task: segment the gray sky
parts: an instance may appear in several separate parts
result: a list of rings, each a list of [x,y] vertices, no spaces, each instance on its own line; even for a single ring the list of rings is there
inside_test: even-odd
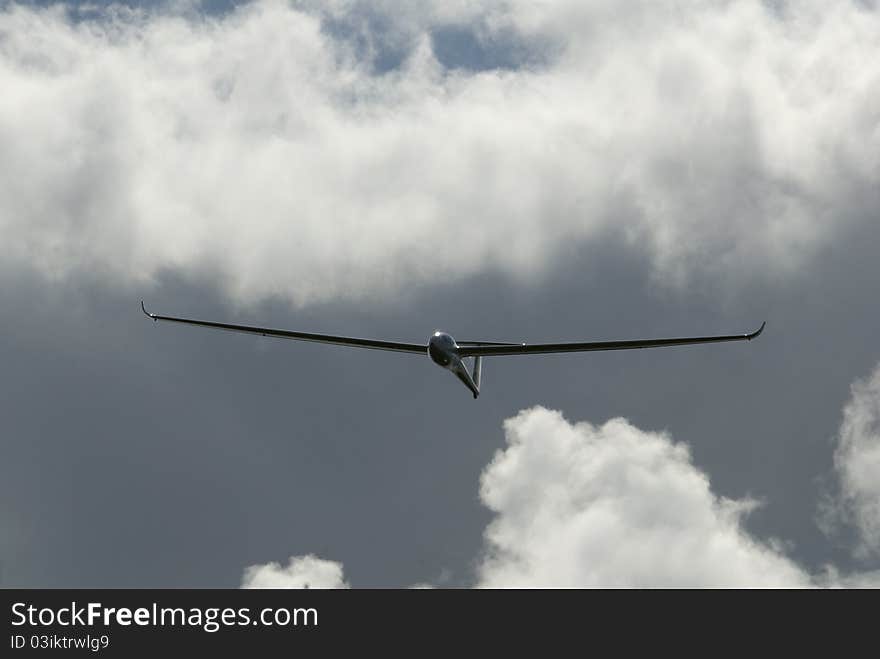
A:
[[[790,29],[782,12],[744,1],[728,11],[677,3],[633,4],[621,18],[615,3],[558,2],[539,12],[517,2],[454,10],[433,3],[328,5],[328,10],[268,3],[206,23],[196,10],[186,13],[190,38],[175,38],[164,9],[140,21],[123,17],[114,39],[79,30],[59,15],[40,27],[26,7],[0,13],[0,84],[16,91],[0,103],[0,164],[10,175],[0,189],[0,365],[0,505],[0,557],[4,587],[237,587],[245,567],[310,554],[341,563],[351,586],[504,584],[506,571],[483,564],[499,548],[483,536],[491,521],[521,519],[510,505],[490,510],[480,493],[480,476],[507,441],[502,423],[536,404],[597,426],[619,416],[641,431],[664,431],[691,450],[691,473],[705,473],[714,496],[763,502],[734,525],[743,536],[812,576],[832,565],[842,574],[867,574],[880,566],[871,534],[841,512],[835,532],[823,533],[819,510],[845,486],[832,460],[851,385],[877,366],[880,112],[880,15],[842,3],[838,19],[821,18],[824,2],[805,3],[802,31]],[[148,322],[137,307],[142,296],[156,313],[415,342],[442,328],[460,339],[541,341],[745,332],[768,320],[766,333],[753,343],[565,356],[497,358],[484,364],[484,392],[476,403],[456,380],[419,357],[246,337]],[[572,574],[534,571],[532,583],[715,583],[702,573],[601,571],[596,528],[571,543]],[[561,547],[592,504],[581,502],[548,527]],[[613,38],[619,29],[633,38],[658,33],[644,49]],[[606,474],[583,473],[574,482],[599,486]],[[637,500],[644,492],[624,489],[619,500]]]

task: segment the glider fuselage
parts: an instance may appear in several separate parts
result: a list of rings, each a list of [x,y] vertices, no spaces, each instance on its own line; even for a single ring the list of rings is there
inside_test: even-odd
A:
[[[427,351],[430,358],[437,365],[455,374],[470,390],[476,399],[479,394],[479,366],[475,364],[475,372],[473,377],[468,371],[459,352],[459,347],[455,340],[450,334],[440,331],[435,331],[429,339]],[[474,359],[479,360],[479,356]]]

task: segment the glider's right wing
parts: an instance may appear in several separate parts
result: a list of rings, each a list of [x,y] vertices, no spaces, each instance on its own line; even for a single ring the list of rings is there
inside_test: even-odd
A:
[[[761,334],[766,323],[762,323],[759,329],[751,333],[745,334],[679,338],[566,343],[536,344],[477,344],[473,341],[469,344],[461,344],[459,354],[463,357],[539,354],[634,349],[732,341],[752,340]]]
[[[147,316],[155,321],[167,321],[186,324],[194,326],[258,335],[262,336],[324,343],[355,347],[426,355],[427,345],[376,340],[311,333],[223,323],[157,315],[147,312],[142,300],[142,310]]]

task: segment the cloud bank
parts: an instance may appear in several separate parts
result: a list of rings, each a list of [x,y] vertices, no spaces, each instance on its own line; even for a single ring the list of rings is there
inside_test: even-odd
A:
[[[673,286],[696,274],[720,283],[750,271],[764,277],[792,274],[846,223],[862,221],[880,186],[880,13],[857,3],[815,0],[773,9],[760,2],[574,2],[343,2],[290,4],[264,0],[219,17],[113,9],[74,15],[60,7],[44,10],[8,5],[0,12],[0,231],[0,264],[37,271],[51,280],[78,274],[102,277],[121,286],[143,286],[168,271],[213,282],[234,301],[279,296],[299,305],[322,300],[391,296],[407,287],[489,271],[529,278],[551,269],[562,249],[614,236],[647,258],[658,278]]]

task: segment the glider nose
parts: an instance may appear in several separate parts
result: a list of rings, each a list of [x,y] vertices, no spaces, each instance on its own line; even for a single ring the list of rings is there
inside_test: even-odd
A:
[[[431,337],[428,344],[428,353],[431,359],[438,365],[444,368],[450,369],[454,369],[457,356],[457,345],[454,340],[450,335],[443,332],[437,331]]]

